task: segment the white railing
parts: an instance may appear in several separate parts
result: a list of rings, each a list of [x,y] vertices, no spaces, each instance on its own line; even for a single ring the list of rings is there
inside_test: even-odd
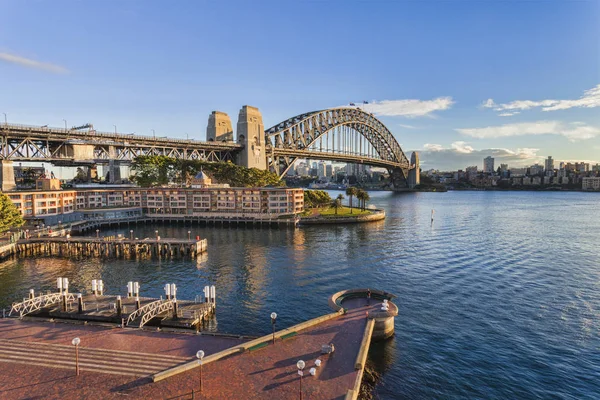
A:
[[[20,303],[14,303],[11,308],[11,310],[8,315],[11,316],[13,312],[18,312],[20,317],[45,307],[59,303],[63,299],[63,294],[59,293],[53,293],[49,294],[35,297],[31,299],[28,299]],[[66,296],[66,301],[71,302],[75,301],[75,295],[72,293],[68,293]]]
[[[141,316],[142,318],[139,327],[143,327],[146,323],[156,316],[162,313],[173,309],[174,308],[172,300],[158,300],[145,305],[129,315],[126,325],[128,325]]]

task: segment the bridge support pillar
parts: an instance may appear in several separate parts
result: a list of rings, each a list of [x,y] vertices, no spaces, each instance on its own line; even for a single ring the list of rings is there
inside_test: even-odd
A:
[[[87,170],[87,180],[91,182],[92,181],[94,181],[98,179],[98,173],[96,164],[91,166],[89,166]]]
[[[267,159],[264,127],[260,111],[255,107],[246,105],[240,110],[237,125],[237,142],[244,146],[238,157],[238,165],[250,168],[256,168],[262,170],[267,170]]]
[[[109,164],[108,179],[109,183],[120,183],[121,181],[120,164],[118,161],[111,159],[110,161],[109,159]]]
[[[0,189],[2,192],[11,191],[16,189],[15,177],[14,174],[13,161],[5,160],[1,160],[0,179]]]
[[[390,179],[394,189],[396,190],[407,189],[408,187],[408,183],[407,179],[408,171],[404,170],[401,168],[395,168],[390,171]]]

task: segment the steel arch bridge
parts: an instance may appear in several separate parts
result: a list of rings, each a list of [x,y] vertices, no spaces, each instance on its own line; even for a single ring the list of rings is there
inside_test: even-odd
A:
[[[357,108],[333,108],[303,114],[293,117],[274,126],[264,132],[267,145],[267,161],[269,168],[283,177],[297,159],[313,159],[338,161],[387,168],[395,186],[405,186],[409,169],[414,168],[394,137],[384,124],[373,115]]]

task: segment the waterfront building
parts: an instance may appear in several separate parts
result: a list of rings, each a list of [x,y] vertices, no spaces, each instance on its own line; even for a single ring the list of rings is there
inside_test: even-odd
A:
[[[510,171],[510,176],[513,177],[522,177],[526,175],[527,175],[527,168],[511,168]]]
[[[484,169],[483,167],[483,172],[489,174],[493,174],[494,172],[494,158],[490,156],[489,156],[485,158],[484,159],[483,163]]]
[[[540,175],[542,174],[544,170],[542,166],[538,164],[534,164],[536,165],[532,165],[529,169],[529,175],[532,176],[536,175]]]
[[[600,190],[600,177],[584,177],[582,180],[582,189],[585,190]]]
[[[257,219],[296,215],[304,210],[304,197],[302,189],[275,188],[234,188],[212,184],[209,179],[200,177],[192,188],[177,187],[145,188],[116,188],[104,187],[66,190],[54,189],[46,189],[31,191],[17,191],[6,193],[25,219],[56,225],[57,221],[70,222],[86,219],[111,218],[120,218],[145,215],[156,216],[222,217],[244,215],[244,217]]]
[[[542,177],[538,176],[535,176],[531,178],[531,181],[532,185],[538,185],[538,186],[542,184]]]

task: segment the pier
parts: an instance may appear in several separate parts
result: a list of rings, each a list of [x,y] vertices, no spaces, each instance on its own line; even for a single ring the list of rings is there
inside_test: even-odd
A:
[[[98,323],[111,324],[124,328],[141,328],[145,326],[152,326],[162,328],[188,329],[201,330],[204,323],[214,315],[216,307],[216,291],[214,287],[205,286],[203,302],[198,295],[194,301],[177,299],[176,295],[177,289],[175,284],[165,284],[166,299],[161,298],[140,297],[139,292],[139,282],[129,282],[127,286],[127,296],[115,295],[103,295],[103,280],[93,280],[91,294],[73,293],[69,292],[69,284],[67,278],[57,278],[58,291],[35,295],[34,289],[30,289],[29,295],[20,302],[14,302],[8,314],[3,310],[3,317],[28,318],[42,318],[54,320],[68,320],[86,323]]]
[[[394,295],[376,290],[358,289],[337,293],[329,299],[333,312],[255,339],[225,335],[200,333],[189,335],[77,324],[61,324],[8,318],[0,320],[0,380],[8,383],[0,393],[7,398],[46,395],[50,389],[53,396],[84,397],[88,394],[107,399],[118,399],[125,395],[132,399],[158,398],[203,399],[289,399],[300,398],[300,392],[305,399],[359,399],[363,372],[371,341],[393,335],[393,318],[399,310],[391,301]],[[80,350],[85,356],[81,376],[75,377],[75,348],[70,344],[73,337],[81,338]],[[201,360],[196,357],[197,350],[203,350]]]
[[[17,242],[14,248],[16,254],[28,256],[59,256],[72,257],[87,256],[106,257],[129,258],[134,259],[139,258],[164,257],[194,257],[207,251],[207,240],[160,238],[152,238],[136,239],[120,237],[66,237],[45,237],[24,239]]]

